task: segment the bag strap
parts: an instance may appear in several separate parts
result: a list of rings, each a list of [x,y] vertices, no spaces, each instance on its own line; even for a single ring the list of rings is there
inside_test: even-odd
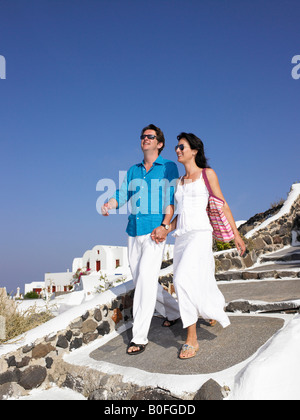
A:
[[[204,181],[207,188],[210,196],[214,195],[213,194],[211,187],[208,180],[206,172],[206,168],[204,168],[202,172]]]

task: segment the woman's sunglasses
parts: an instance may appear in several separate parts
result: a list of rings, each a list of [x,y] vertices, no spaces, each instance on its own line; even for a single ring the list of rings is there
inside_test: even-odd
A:
[[[180,144],[181,145],[177,145],[175,148],[175,152],[177,152],[177,149],[181,149],[179,150],[183,151],[185,147],[184,144]]]

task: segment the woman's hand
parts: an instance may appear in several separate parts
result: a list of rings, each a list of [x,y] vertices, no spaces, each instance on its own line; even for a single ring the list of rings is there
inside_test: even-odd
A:
[[[241,257],[242,256],[245,254],[246,250],[246,246],[243,240],[238,232],[235,235],[234,241],[237,249]]]

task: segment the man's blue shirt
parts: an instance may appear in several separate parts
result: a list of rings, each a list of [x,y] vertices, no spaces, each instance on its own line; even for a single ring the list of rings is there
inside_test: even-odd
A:
[[[133,166],[129,169],[120,189],[116,191],[113,197],[118,203],[118,209],[128,203],[130,213],[129,220],[126,232],[133,237],[149,234],[163,222],[167,207],[174,204],[174,195],[176,186],[176,182],[179,176],[177,165],[173,161],[163,159],[160,155],[153,164],[152,168],[147,172],[143,162]]]

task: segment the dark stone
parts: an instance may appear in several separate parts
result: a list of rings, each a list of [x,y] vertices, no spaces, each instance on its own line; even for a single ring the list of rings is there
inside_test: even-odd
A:
[[[73,334],[74,333],[70,330],[68,330],[65,335],[66,339],[70,342],[72,338]]]
[[[28,357],[21,358],[23,359],[19,362],[17,362],[17,368],[22,368],[28,366],[31,360],[31,358],[27,356]]]
[[[35,347],[34,344],[29,345],[25,346],[22,350],[23,353],[26,354],[30,352]]]
[[[269,235],[265,235],[264,234],[263,239],[266,243],[268,245],[272,245],[273,243],[272,237]]]
[[[98,325],[96,321],[91,319],[84,321],[81,331],[83,335],[84,334],[91,333],[95,331]]]
[[[103,316],[106,317],[108,316],[108,307],[105,305],[103,308]]]
[[[234,268],[239,269],[243,268],[243,265],[241,259],[237,258],[232,258],[232,260],[231,261]]]
[[[72,374],[67,374],[66,378],[63,384],[62,383],[62,387],[65,387],[81,393],[84,391],[84,386],[82,377],[78,377],[76,378],[71,375]]]
[[[251,303],[247,301],[234,301],[230,302],[226,309],[227,312],[240,312],[244,313],[259,312],[263,313],[266,312],[275,312],[295,310],[299,307],[292,302],[263,303],[259,304]]]
[[[8,366],[9,367],[16,367],[17,365],[16,361],[15,356],[13,356],[9,357],[8,359],[6,359]]]
[[[243,259],[243,261],[245,265],[247,268],[251,267],[254,263],[253,258],[252,260],[252,256],[249,252]]]
[[[251,306],[249,302],[247,301],[233,301],[228,304],[226,308],[226,312],[234,313],[235,312],[250,313],[251,309]]]
[[[126,295],[122,297],[122,301],[124,309],[128,309],[132,307],[133,305],[133,300],[130,296]]]
[[[282,238],[279,236],[275,236],[273,239],[273,243],[276,244],[282,244]]]
[[[292,237],[290,236],[285,236],[287,237],[283,237],[283,244],[284,246],[291,245],[292,241]]]
[[[279,231],[279,236],[285,236],[290,234],[290,230],[285,226],[281,226],[280,230]]]
[[[278,271],[278,275],[280,279],[285,278],[296,278],[297,274],[296,272],[288,271]]]
[[[222,395],[221,387],[217,382],[212,379],[211,379],[205,383],[196,394],[194,398],[194,400],[206,401],[213,400],[223,400],[224,398],[223,393]]]
[[[86,344],[87,344],[97,339],[98,338],[98,334],[96,333],[88,333],[83,335],[83,343]]]
[[[266,244],[264,241],[261,237],[257,237],[257,238],[253,240],[253,243],[252,241],[255,250],[263,250],[265,248]]]
[[[62,335],[61,334],[58,338],[56,345],[56,347],[63,348],[63,349],[67,349],[69,345],[69,343],[66,337]]]
[[[114,309],[118,308],[118,302],[116,298],[114,301],[112,301],[110,310],[114,310]]]
[[[25,389],[27,390],[31,390],[37,388],[43,383],[47,376],[47,371],[45,367],[39,366],[31,366],[21,373],[19,384],[21,386]]]
[[[246,272],[246,271],[242,273],[242,276],[243,280],[247,280],[254,279],[254,280],[258,279],[258,273],[256,272]]]
[[[231,261],[228,259],[222,259],[220,262],[221,267],[222,271],[226,271],[230,270],[230,269],[232,266]]]
[[[237,280],[241,280],[242,278],[242,274],[239,272],[231,272],[227,273],[220,273],[215,276],[217,281],[226,281]]]
[[[100,309],[96,309],[94,313],[94,319],[98,322],[102,321],[102,314]]]
[[[45,359],[46,363],[46,367],[47,369],[51,369],[52,366],[54,361],[52,358],[48,357]]]
[[[97,330],[99,335],[103,336],[110,333],[110,326],[108,322],[106,321],[102,322],[98,327]]]
[[[0,375],[0,385],[2,385],[6,383],[15,382],[19,382],[20,376],[20,371],[17,369],[13,370],[15,371],[7,371],[1,374]]]
[[[81,317],[83,321],[86,321],[87,320],[89,316],[89,312],[88,311],[83,315],[81,316],[83,317]]]
[[[32,358],[34,359],[38,359],[43,358],[49,354],[50,352],[55,350],[55,348],[49,343],[47,344],[40,344],[35,347],[32,351]]]
[[[293,230],[297,231],[300,230],[300,215],[296,215],[296,216],[293,222],[292,229]]]
[[[272,270],[274,271],[263,271],[258,273],[258,278],[261,279],[274,278],[278,278],[278,275],[276,270]]]
[[[83,344],[83,339],[81,338],[76,338],[71,342],[69,350],[71,351],[72,350],[80,348]]]

